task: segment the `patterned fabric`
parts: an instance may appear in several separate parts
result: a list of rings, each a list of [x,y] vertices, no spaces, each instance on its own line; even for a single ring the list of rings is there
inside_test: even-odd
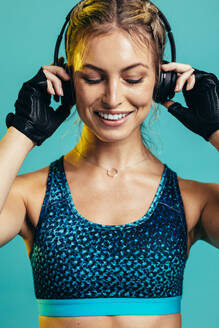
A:
[[[146,215],[132,223],[121,225],[104,225],[91,222],[79,214],[73,202],[63,165],[63,155],[58,159],[50,164],[46,193],[35,233],[33,246],[30,256],[33,274],[35,293],[37,299],[64,300],[90,298],[164,298],[182,295],[184,270],[187,258],[187,229],[184,209],[176,173],[165,164],[164,170],[155,196]]]

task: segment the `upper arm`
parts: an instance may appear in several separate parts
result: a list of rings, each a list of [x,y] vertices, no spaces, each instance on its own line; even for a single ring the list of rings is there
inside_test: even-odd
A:
[[[204,183],[203,186],[203,190],[205,195],[206,201],[201,213],[200,220],[200,239],[201,239],[216,247],[217,248],[219,248],[219,184],[217,183]]]
[[[16,177],[12,185],[7,198],[5,202],[4,206],[0,214],[0,247],[4,245],[10,241],[19,234],[20,231],[26,217],[26,208],[24,196],[24,174]]]

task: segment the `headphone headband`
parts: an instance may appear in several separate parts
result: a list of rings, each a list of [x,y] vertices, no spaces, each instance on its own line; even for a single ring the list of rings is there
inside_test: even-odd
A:
[[[171,57],[172,57],[171,61],[174,62],[176,61],[176,48],[174,38],[171,29],[170,25],[165,15],[155,6],[158,10],[158,14],[165,27],[171,47]],[[66,18],[65,22],[57,39],[54,54],[54,65],[57,66],[58,66],[58,55],[60,46],[63,36],[65,29],[67,25],[70,21],[70,17],[72,12],[78,4],[76,4],[70,11],[66,17]]]

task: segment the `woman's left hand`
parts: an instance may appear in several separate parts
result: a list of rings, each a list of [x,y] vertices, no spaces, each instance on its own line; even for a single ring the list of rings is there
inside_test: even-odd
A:
[[[217,78],[214,74],[198,70],[191,67],[190,65],[181,63],[172,62],[167,64],[162,64],[162,70],[167,71],[176,71],[178,76],[176,83],[175,93],[182,91],[188,108],[183,107],[180,103],[170,100],[161,104],[169,110],[167,111],[172,114],[188,128],[195,133],[199,134],[201,136],[207,141],[209,141],[210,137],[215,131],[219,130],[219,82]]]

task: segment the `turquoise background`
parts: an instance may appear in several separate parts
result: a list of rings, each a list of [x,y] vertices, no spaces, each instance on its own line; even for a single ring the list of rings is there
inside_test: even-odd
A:
[[[53,53],[56,39],[64,22],[66,15],[77,2],[68,0],[62,1],[41,0],[35,1],[20,0],[4,2],[1,6],[1,72],[0,76],[1,92],[0,139],[4,136],[7,130],[5,123],[5,117],[9,111],[14,111],[14,102],[23,83],[31,78],[43,64],[50,65],[53,61]],[[177,46],[177,61],[189,64],[196,68],[219,75],[218,66],[218,18],[219,4],[217,0],[211,0],[207,2],[203,0],[165,1],[157,0],[156,3],[167,17],[171,25]],[[154,131],[159,137],[154,136],[153,141],[158,145],[154,153],[161,161],[168,164],[180,177],[205,182],[219,182],[218,153],[212,145],[186,128],[161,105],[160,117],[153,126]],[[34,296],[32,273],[24,242],[21,237],[17,237],[0,249],[0,327],[7,328],[21,328],[39,327],[37,308]],[[215,328],[219,327],[218,297],[219,293],[219,250],[202,241],[198,241],[191,249],[185,272],[182,312],[183,328],[197,327],[202,328],[210,327]],[[48,165],[54,160],[74,147],[78,140],[80,130],[73,124],[74,118],[62,124],[52,137],[47,140],[41,147],[35,147],[26,157],[19,174],[37,170]],[[183,97],[181,93],[174,98],[185,105]],[[170,61],[168,45],[166,59]]]

